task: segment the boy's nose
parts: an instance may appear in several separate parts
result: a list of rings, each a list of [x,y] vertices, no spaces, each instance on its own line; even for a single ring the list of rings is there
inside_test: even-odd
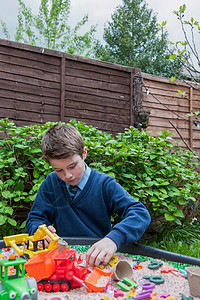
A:
[[[66,170],[64,172],[64,176],[66,180],[72,177],[72,176],[71,172],[70,172]]]

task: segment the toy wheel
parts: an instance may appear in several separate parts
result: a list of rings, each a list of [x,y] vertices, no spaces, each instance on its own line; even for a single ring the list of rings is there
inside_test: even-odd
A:
[[[40,283],[37,284],[38,291],[43,291],[44,289],[44,284]]]
[[[54,284],[53,285],[53,291],[56,292],[60,291],[60,287],[61,289],[60,284],[56,283]]]
[[[50,292],[52,289],[52,285],[50,283],[46,283],[44,287],[44,288],[46,292]]]
[[[69,282],[67,282],[62,284],[61,285],[61,291],[66,292],[70,290],[71,286]]]

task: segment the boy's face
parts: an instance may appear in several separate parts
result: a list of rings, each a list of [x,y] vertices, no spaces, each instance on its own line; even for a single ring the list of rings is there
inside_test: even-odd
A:
[[[85,146],[83,154],[83,158],[79,155],[74,155],[67,158],[59,159],[49,159],[49,161],[53,169],[61,180],[71,185],[77,185],[80,181],[85,171],[85,165],[84,161],[87,155],[87,149]]]

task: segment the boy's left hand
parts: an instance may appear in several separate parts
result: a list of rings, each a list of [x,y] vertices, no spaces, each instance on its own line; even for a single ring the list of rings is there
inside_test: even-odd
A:
[[[117,247],[115,243],[109,238],[105,237],[91,246],[91,248],[87,251],[86,255],[86,259],[88,262],[90,266],[99,266],[100,262],[103,261],[103,264],[107,264],[110,260],[117,250]]]

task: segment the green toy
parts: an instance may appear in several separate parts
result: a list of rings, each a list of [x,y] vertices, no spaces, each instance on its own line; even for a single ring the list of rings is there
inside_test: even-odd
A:
[[[22,258],[18,257],[17,258],[13,257],[13,258],[1,260],[0,263],[0,300],[14,299],[19,300],[30,300],[28,299],[36,300],[37,298],[37,284],[35,278],[25,277],[25,270],[24,265],[26,262],[26,260]]]
[[[137,286],[137,284],[128,278],[126,277],[124,278],[123,279],[123,283],[122,281],[118,281],[117,283],[117,287],[118,286],[123,290],[127,292],[132,288],[136,288]]]

